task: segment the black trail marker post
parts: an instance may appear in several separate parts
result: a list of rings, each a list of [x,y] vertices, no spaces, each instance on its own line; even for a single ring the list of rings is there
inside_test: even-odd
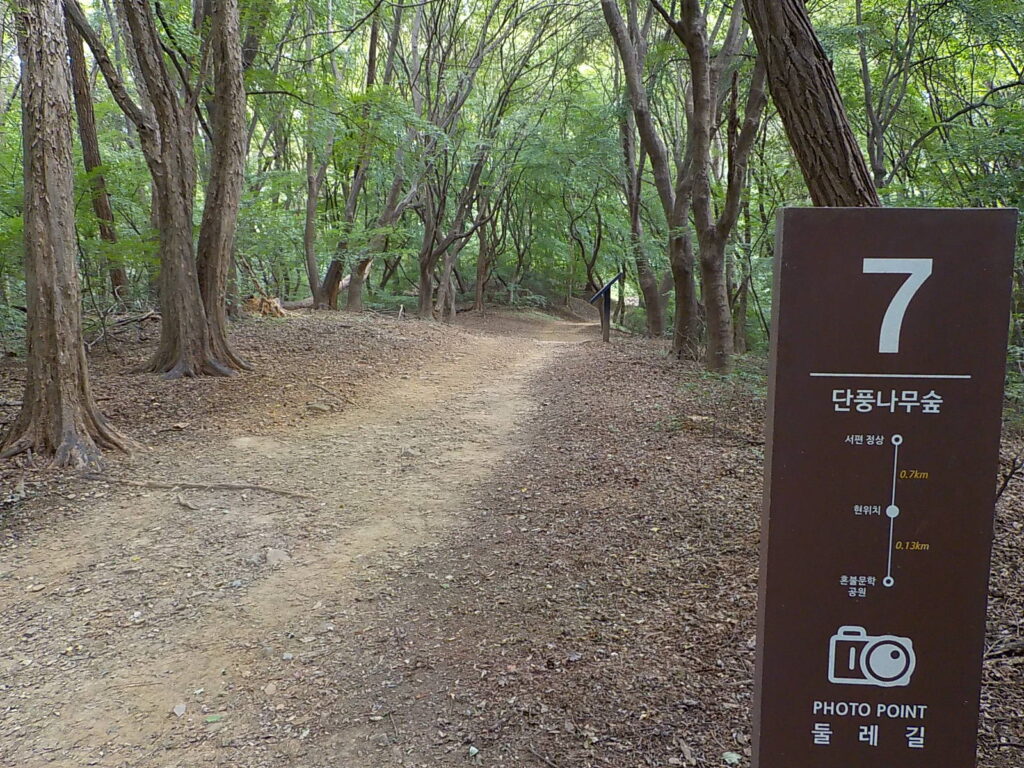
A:
[[[598,299],[603,297],[602,304],[598,307],[600,315],[602,331],[602,337],[604,342],[610,342],[611,312],[611,289],[618,280],[623,280],[625,276],[625,272],[620,272],[601,288],[588,302],[594,304]]]

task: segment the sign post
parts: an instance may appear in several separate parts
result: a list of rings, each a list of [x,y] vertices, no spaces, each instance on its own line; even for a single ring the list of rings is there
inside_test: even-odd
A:
[[[769,450],[762,528],[758,650],[754,712],[754,768],[972,768],[974,764],[1016,220],[1012,210],[842,209],[786,209],[780,213],[777,240],[769,414]]]
[[[605,343],[610,342],[611,318],[611,290],[616,282],[625,278],[625,272],[620,272],[600,289],[588,302],[592,304],[602,298],[601,304],[598,308],[600,315],[602,330],[602,338]]]

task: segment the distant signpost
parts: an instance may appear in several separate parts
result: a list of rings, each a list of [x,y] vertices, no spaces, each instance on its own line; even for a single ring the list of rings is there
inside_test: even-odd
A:
[[[974,764],[1016,220],[1016,210],[832,209],[785,209],[778,220],[769,417],[769,452],[762,528],[759,629],[754,716],[754,768],[971,768]]]
[[[601,298],[601,304],[597,307],[600,315],[602,330],[602,337],[604,342],[610,342],[611,314],[611,289],[618,280],[623,280],[625,276],[625,272],[620,272],[602,287],[588,302],[594,304]]]

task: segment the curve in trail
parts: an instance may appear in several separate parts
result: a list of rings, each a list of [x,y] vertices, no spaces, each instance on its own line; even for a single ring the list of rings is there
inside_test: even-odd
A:
[[[350,625],[353,603],[382,570],[398,568],[410,551],[460,523],[473,486],[497,468],[533,405],[529,379],[556,356],[554,341],[580,342],[583,335],[573,324],[552,322],[535,329],[538,339],[467,335],[464,348],[416,373],[385,381],[354,407],[307,428],[284,430],[263,436],[241,436],[216,445],[195,445],[192,455],[155,454],[145,458],[136,475],[186,478],[200,482],[249,480],[262,485],[301,490],[316,500],[303,502],[256,492],[105,492],[19,550],[5,568],[14,578],[0,581],[0,604],[5,611],[0,660],[6,714],[0,729],[0,763],[26,767],[63,765],[148,766],[234,764],[232,756],[262,740],[302,750],[302,725],[270,726],[279,681],[309,677],[319,655],[346,653],[346,644],[358,643],[359,627]]]

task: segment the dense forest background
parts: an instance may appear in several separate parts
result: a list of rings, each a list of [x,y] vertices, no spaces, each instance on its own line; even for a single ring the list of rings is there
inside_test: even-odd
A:
[[[830,174],[794,162],[806,141],[836,141],[821,125],[784,125],[785,108],[751,34],[742,3],[585,3],[542,0],[432,0],[422,3],[249,0],[191,3],[174,0],[71,0],[63,5],[74,109],[74,237],[86,346],[101,343],[109,326],[161,312],[164,331],[149,370],[172,375],[227,375],[248,366],[226,341],[226,317],[273,299],[326,309],[389,309],[440,319],[490,302],[543,307],[590,294],[621,271],[627,277],[616,290],[616,322],[630,330],[671,337],[676,355],[704,358],[710,370],[731,371],[734,354],[767,347],[774,217],[780,206],[811,204],[807,181]],[[887,206],[1019,206],[1024,198],[1024,9],[1017,0],[832,0],[807,4],[850,125],[881,203]],[[21,101],[25,93],[14,3],[0,4],[0,346],[11,355],[24,351],[26,313],[24,152]],[[1012,331],[1012,395],[1023,389],[1024,309]]]

